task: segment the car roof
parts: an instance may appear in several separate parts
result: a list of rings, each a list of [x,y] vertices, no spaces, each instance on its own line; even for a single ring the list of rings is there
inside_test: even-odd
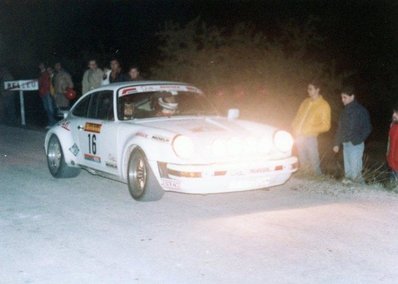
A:
[[[158,81],[147,80],[143,81],[130,81],[122,82],[112,83],[99,87],[95,89],[96,91],[104,89],[109,90],[110,88],[114,90],[117,89],[128,86],[136,86],[155,85],[175,85],[194,86],[187,83],[170,81]]]

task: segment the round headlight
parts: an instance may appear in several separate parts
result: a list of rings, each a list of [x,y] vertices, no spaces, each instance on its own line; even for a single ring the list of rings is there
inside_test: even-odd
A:
[[[293,139],[290,133],[283,131],[279,130],[281,131],[277,131],[274,136],[274,143],[277,149],[281,151],[282,152],[286,152],[291,151],[291,149],[293,145]]]
[[[181,158],[191,158],[194,153],[194,145],[192,140],[188,137],[180,135],[177,135],[173,141],[173,147],[175,154]]]

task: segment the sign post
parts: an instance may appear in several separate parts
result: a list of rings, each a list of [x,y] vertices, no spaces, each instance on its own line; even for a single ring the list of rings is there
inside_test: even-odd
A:
[[[4,86],[5,90],[14,91],[18,91],[19,89],[20,103],[21,119],[21,123],[24,127],[26,125],[25,118],[25,113],[24,100],[23,91],[29,91],[38,90],[38,80],[34,79],[35,80],[24,80],[10,81],[6,81],[4,82]]]

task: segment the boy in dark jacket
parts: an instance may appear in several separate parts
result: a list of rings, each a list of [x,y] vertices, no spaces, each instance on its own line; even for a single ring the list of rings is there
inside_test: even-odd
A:
[[[343,152],[344,162],[345,178],[342,182],[348,182],[353,181],[363,183],[364,181],[362,175],[363,161],[362,161],[364,149],[364,142],[372,131],[372,128],[368,111],[361,105],[355,99],[354,89],[351,87],[344,87],[341,92],[342,101],[345,107],[340,116],[338,128],[335,139],[333,150],[337,154],[342,143],[343,145]]]

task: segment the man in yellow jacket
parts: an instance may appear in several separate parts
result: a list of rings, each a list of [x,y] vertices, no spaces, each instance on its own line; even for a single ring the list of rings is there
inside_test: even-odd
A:
[[[309,96],[301,104],[292,124],[293,132],[296,137],[296,145],[298,153],[300,165],[302,169],[316,175],[321,175],[317,136],[322,133],[327,132],[331,126],[331,109],[329,104],[322,96],[320,83],[313,80],[308,85],[307,91]]]

